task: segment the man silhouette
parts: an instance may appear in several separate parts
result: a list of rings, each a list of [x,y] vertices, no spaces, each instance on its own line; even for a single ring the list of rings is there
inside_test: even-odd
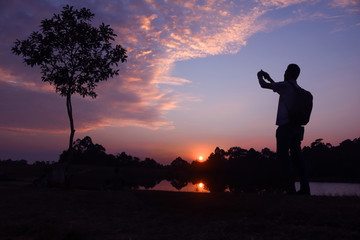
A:
[[[277,149],[277,155],[282,167],[284,189],[287,194],[297,194],[310,195],[310,188],[306,169],[301,150],[301,141],[303,140],[304,132],[304,127],[291,121],[288,106],[294,97],[296,89],[294,88],[300,88],[297,83],[297,79],[300,73],[300,69],[298,65],[294,64],[289,64],[284,75],[284,81],[280,82],[276,82],[271,78],[269,74],[261,70],[257,74],[260,86],[267,89],[271,89],[280,95],[279,100],[277,114],[276,124],[278,127],[276,131]],[[300,190],[296,193],[295,186],[294,168],[296,168],[299,174],[300,180]],[[289,149],[290,151],[290,157],[289,154]]]

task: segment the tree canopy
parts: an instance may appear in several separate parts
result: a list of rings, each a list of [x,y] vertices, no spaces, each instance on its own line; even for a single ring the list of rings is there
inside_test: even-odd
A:
[[[66,5],[63,9],[60,14],[54,14],[52,18],[41,21],[40,31],[35,31],[25,40],[16,40],[15,44],[11,50],[14,54],[23,56],[24,62],[32,67],[37,65],[40,66],[43,81],[55,86],[56,92],[68,99],[66,103],[69,118],[71,131],[69,145],[69,149],[72,149],[73,139],[75,132],[72,113],[71,95],[77,93],[83,97],[88,96],[94,98],[97,96],[95,89],[98,83],[119,74],[118,63],[127,61],[126,50],[120,45],[112,46],[111,42],[115,40],[116,35],[111,27],[102,23],[98,28],[90,25],[94,15],[89,9],[83,8],[79,10],[73,8],[72,6]]]

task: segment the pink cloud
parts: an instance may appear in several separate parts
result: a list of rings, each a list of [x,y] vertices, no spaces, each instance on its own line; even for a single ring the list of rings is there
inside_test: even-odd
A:
[[[344,8],[347,7],[351,7],[358,6],[358,8],[360,4],[358,0],[332,0],[330,3],[331,6],[336,7],[340,7]]]
[[[269,7],[274,7],[283,8],[288,6],[305,2],[315,2],[316,0],[311,1],[307,0],[256,0],[256,2],[260,3],[264,6]]]

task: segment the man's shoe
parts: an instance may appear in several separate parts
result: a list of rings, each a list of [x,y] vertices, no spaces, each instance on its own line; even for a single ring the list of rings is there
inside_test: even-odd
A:
[[[300,190],[296,192],[296,195],[306,195],[310,196],[311,195],[310,190],[304,190],[300,189]]]

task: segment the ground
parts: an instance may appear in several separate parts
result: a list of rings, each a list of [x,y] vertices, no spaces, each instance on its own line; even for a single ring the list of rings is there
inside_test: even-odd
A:
[[[263,194],[249,193],[234,194],[230,193],[221,193],[217,194],[126,190],[121,191],[105,190],[90,190],[51,188],[36,188],[31,186],[13,185],[8,183],[4,184],[0,183],[0,239],[35,239],[39,240],[46,239],[113,240],[147,239],[184,239],[188,240],[235,239],[247,239],[251,240],[266,239],[360,239],[360,202],[358,197],[289,196],[278,194],[267,193]]]

